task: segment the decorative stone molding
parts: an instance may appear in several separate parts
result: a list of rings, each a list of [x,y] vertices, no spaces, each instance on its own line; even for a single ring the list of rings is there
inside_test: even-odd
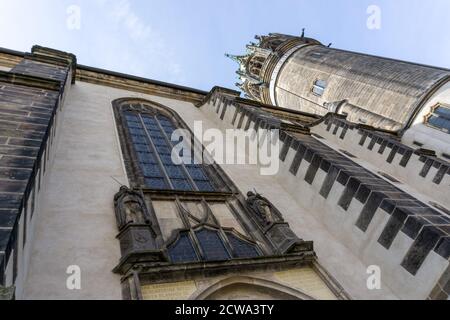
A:
[[[156,240],[157,235],[153,228],[151,218],[144,200],[141,194],[124,186],[123,186],[115,197],[114,202],[117,224],[120,232],[117,237],[120,242],[121,252],[122,258],[119,264],[114,271],[123,273],[137,263],[148,262],[167,261],[162,251],[158,248]]]
[[[7,301],[14,300],[14,296],[15,288],[13,287],[9,287],[7,288],[0,286],[0,301]]]
[[[285,222],[280,211],[267,199],[263,197],[258,193],[248,192],[246,203],[248,209],[256,222],[275,249],[277,253],[282,254],[296,252],[313,251],[313,242],[306,242],[297,237],[295,233],[290,228],[289,224]]]
[[[390,174],[403,181],[420,189],[420,191],[432,198],[437,195],[441,195],[447,193],[447,182],[450,178],[450,164],[447,160],[437,157],[433,150],[415,149],[402,143],[400,137],[393,132],[380,130],[369,126],[354,124],[348,121],[344,116],[329,114],[322,121],[309,125],[311,131],[325,137],[327,140],[334,141],[354,154],[365,160],[373,163],[377,159],[381,160],[377,162],[382,163],[382,170],[388,170]],[[446,205],[450,203],[445,197],[439,196],[440,200]],[[418,179],[423,182],[419,185],[415,182]],[[438,194],[435,189],[440,190]]]

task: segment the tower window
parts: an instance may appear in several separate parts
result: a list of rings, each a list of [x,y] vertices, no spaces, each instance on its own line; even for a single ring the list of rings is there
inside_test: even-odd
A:
[[[440,130],[447,133],[450,133],[450,106],[441,104],[437,104],[432,110],[431,114],[426,117],[426,123],[432,127]]]
[[[323,80],[316,80],[314,83],[312,90],[313,94],[314,94],[317,96],[323,96],[325,90],[327,86],[327,82]]]

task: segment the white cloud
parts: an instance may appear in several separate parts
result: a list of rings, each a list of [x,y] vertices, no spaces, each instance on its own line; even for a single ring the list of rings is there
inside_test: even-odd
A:
[[[151,70],[151,74],[163,74],[167,81],[182,82],[184,81],[183,71],[181,66],[175,62],[174,53],[169,47],[163,36],[153,28],[151,24],[143,20],[134,10],[129,0],[96,0],[102,12],[106,13],[109,20],[123,31],[133,44],[132,47],[124,47],[119,51],[122,56],[119,60],[126,61],[130,72],[137,72],[142,73],[143,70]]]

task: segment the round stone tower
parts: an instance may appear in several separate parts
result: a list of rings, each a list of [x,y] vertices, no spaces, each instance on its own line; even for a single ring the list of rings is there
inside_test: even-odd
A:
[[[374,127],[391,131],[401,132],[410,127],[430,97],[449,81],[450,70],[336,49],[325,46],[318,41],[304,36],[292,36],[274,33],[267,36],[255,36],[259,43],[252,43],[247,46],[247,54],[240,56],[226,55],[240,64],[238,72],[241,82],[236,85],[250,98],[267,104],[322,115],[333,112],[347,115],[349,121],[366,124]]]

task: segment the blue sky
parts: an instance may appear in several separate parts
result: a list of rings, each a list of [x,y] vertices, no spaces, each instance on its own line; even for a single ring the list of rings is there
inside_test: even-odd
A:
[[[229,0],[225,1],[199,0],[0,0],[0,46],[21,51],[30,51],[32,45],[37,44],[71,52],[77,55],[80,64],[87,65],[208,90],[217,85],[233,88],[237,78],[235,73],[237,66],[223,56],[225,52],[238,54],[245,52],[245,44],[253,40],[254,35],[272,32],[299,34],[304,26],[308,37],[313,37],[326,44],[333,42],[333,47],[450,68],[450,0],[279,0],[275,1],[249,0]],[[381,28],[376,30],[367,29],[367,7],[374,4],[381,9]],[[74,16],[66,12],[72,4],[81,9],[80,29],[68,28],[67,21]]]

